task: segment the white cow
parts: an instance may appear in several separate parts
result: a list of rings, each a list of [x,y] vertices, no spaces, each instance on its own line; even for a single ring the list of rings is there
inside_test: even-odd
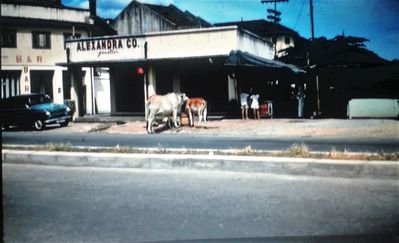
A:
[[[146,103],[146,111],[147,123],[146,127],[147,133],[154,133],[153,128],[153,123],[157,116],[163,116],[168,118],[172,115],[175,128],[178,127],[177,118],[177,114],[185,100],[189,98],[184,94],[169,93],[165,95],[154,95],[150,96]]]

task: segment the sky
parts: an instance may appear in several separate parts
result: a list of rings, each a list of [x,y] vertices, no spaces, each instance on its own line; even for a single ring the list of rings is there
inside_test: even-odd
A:
[[[313,0],[314,10],[314,28],[315,38],[320,37],[333,38],[338,35],[362,37],[367,38],[366,47],[387,60],[399,59],[399,0]],[[173,4],[183,11],[187,10],[211,23],[216,23],[245,20],[266,19],[268,8],[274,8],[274,4],[262,4],[260,0],[139,0],[139,2],[163,5]],[[303,38],[311,38],[310,23],[310,15],[309,0],[288,0],[290,1],[277,4],[277,10],[281,12],[281,24],[290,28],[298,32]],[[97,0],[97,13],[100,17],[107,18],[115,18],[132,0]],[[88,0],[62,0],[63,4],[70,7],[89,8]]]

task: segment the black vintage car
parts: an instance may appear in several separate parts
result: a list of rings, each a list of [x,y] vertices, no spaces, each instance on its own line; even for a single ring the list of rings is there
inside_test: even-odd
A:
[[[62,126],[67,126],[71,118],[70,108],[63,104],[55,104],[49,96],[45,94],[25,94],[2,99],[0,107],[1,111],[1,124],[2,128],[6,129],[12,126],[16,126],[24,128],[33,128],[36,130],[42,130],[46,128],[46,125],[53,124],[59,124]]]

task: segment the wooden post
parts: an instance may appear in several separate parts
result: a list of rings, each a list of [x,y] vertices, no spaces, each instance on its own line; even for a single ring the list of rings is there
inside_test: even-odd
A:
[[[319,78],[317,74],[316,77],[316,84],[317,100],[317,115],[320,115],[321,114],[320,105],[320,99],[319,84]]]

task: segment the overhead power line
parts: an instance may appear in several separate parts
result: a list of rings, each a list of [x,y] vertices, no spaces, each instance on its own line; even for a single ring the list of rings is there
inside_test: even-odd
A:
[[[261,0],[261,3],[277,3],[284,2],[288,2],[288,0]]]

